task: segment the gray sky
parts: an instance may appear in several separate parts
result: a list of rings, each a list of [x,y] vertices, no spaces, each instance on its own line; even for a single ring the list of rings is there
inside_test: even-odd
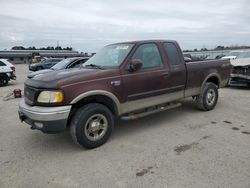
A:
[[[205,47],[212,48],[218,45],[250,45],[250,0],[239,0],[235,1],[225,0],[190,0],[186,1],[176,0],[136,0],[91,0],[87,1],[81,0],[70,0],[66,1],[58,0],[44,0],[40,1],[30,0],[0,0],[0,49],[8,49],[15,45],[32,46],[40,47],[47,46],[56,46],[57,40],[61,46],[71,46],[77,50],[86,52],[94,52],[104,45],[116,42],[146,39],[168,39],[177,40],[183,49],[189,49]]]

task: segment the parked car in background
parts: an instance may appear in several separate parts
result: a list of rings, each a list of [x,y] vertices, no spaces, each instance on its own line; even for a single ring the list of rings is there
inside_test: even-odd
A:
[[[61,61],[60,62],[53,66],[49,69],[42,70],[30,73],[27,77],[30,78],[32,78],[38,75],[39,75],[55,71],[66,69],[72,68],[76,68],[79,67],[89,59],[88,57],[76,57],[72,58],[68,58]]]
[[[228,59],[232,60],[237,58],[242,52],[243,51],[232,51],[227,55],[220,58],[223,59]]]
[[[250,51],[244,51],[246,52],[242,52],[235,58],[237,59],[230,60],[233,67],[230,77],[229,85],[232,86],[249,86],[250,88]]]
[[[7,59],[0,59],[0,86],[6,86],[11,79],[14,80],[16,79],[15,72],[15,66],[10,63]]]
[[[63,60],[63,58],[48,58],[50,59],[46,59],[42,61],[39,63],[30,64],[29,66],[29,70],[32,71],[36,71],[44,69],[48,69],[50,68],[59,62]]]
[[[183,55],[186,62],[191,62],[192,60],[192,62],[196,61],[200,61],[207,60],[205,59],[209,56],[203,55],[198,55],[200,56],[194,55],[192,55],[188,53],[189,54],[186,53],[184,54]]]

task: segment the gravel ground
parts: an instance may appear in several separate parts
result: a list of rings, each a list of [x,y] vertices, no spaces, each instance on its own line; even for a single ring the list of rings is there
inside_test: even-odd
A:
[[[106,187],[110,188],[127,187],[169,187],[173,188],[188,187],[196,188],[215,187],[250,188],[250,94],[249,89],[237,88],[224,88],[219,90],[220,97],[215,109],[208,112],[203,112],[196,110],[191,99],[184,100],[181,107],[133,121],[119,121],[110,140],[104,145],[91,151],[80,148],[72,142],[68,131],[60,134],[50,135],[34,130],[30,130],[29,126],[19,121],[17,113],[19,99],[3,101],[3,97],[10,93],[15,88],[23,88],[23,84],[29,68],[25,65],[16,65],[17,80],[12,82],[6,87],[0,87],[0,187],[21,187],[25,188],[46,187]]]

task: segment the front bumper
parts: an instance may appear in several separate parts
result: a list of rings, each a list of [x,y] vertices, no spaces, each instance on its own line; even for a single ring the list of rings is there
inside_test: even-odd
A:
[[[19,112],[18,110],[20,120],[25,122],[30,125],[32,129],[36,129],[40,130],[45,133],[55,133],[64,131],[67,125],[67,122],[68,118],[71,108],[71,106],[65,106],[51,107],[31,106],[27,105],[24,101],[24,99],[23,98],[19,104]]]
[[[250,76],[241,74],[231,74],[230,80],[229,83],[230,86],[250,86]]]

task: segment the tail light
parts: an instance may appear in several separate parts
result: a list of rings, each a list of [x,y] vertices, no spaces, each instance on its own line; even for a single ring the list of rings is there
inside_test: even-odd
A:
[[[14,72],[15,71],[15,67],[13,66],[11,66],[12,71]]]

